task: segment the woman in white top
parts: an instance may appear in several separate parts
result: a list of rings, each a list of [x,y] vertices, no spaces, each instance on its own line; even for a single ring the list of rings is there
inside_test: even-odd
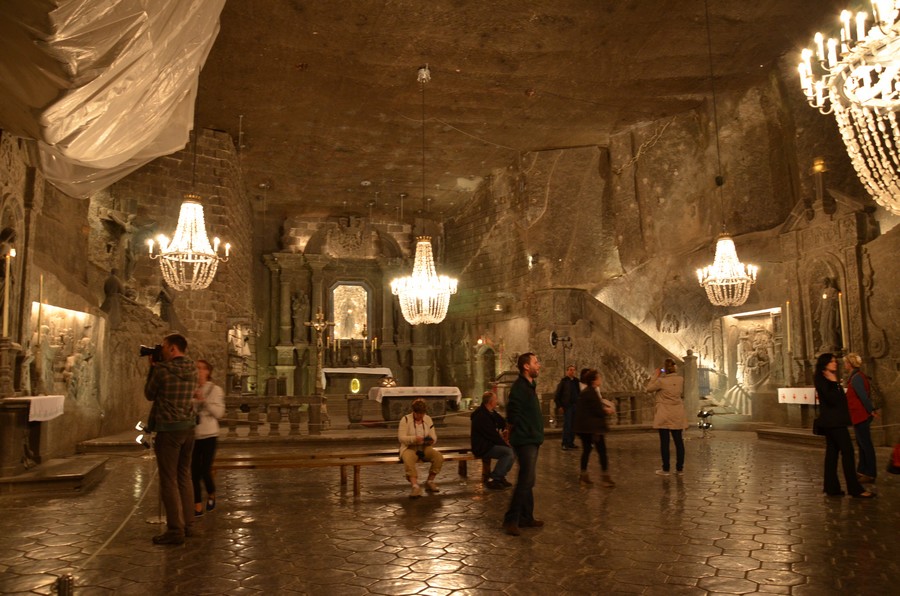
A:
[[[195,508],[195,516],[201,516],[204,512],[202,500],[201,479],[205,485],[208,496],[205,510],[211,512],[216,506],[216,492],[212,469],[216,449],[219,430],[219,421],[225,414],[225,405],[223,389],[211,381],[212,366],[208,361],[200,359],[196,361],[198,371],[198,386],[193,395],[193,407],[197,417],[197,424],[195,428],[195,439],[192,457],[192,474]]]
[[[398,438],[400,445],[400,458],[404,463],[406,475],[412,487],[411,498],[421,497],[422,493],[418,480],[416,465],[419,461],[431,462],[429,475],[425,485],[426,491],[433,493],[439,492],[434,481],[442,466],[443,460],[442,454],[433,448],[437,438],[432,419],[426,413],[426,403],[424,399],[418,398],[412,402],[412,413],[405,416],[401,419],[398,428]]]

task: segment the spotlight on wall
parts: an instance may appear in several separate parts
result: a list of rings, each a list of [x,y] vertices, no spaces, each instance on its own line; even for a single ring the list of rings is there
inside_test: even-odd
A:
[[[140,419],[136,424],[134,428],[136,430],[140,432],[144,431],[145,428],[142,421]]]

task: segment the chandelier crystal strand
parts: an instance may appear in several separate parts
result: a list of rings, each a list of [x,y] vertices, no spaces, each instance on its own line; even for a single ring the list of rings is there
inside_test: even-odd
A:
[[[713,304],[719,306],[738,306],[745,303],[749,295],[751,285],[755,283],[759,267],[752,265],[745,265],[739,261],[733,240],[728,234],[721,234],[717,241],[716,250],[713,264],[697,270],[698,280],[701,286],[705,288],[709,301]]]
[[[230,251],[230,244],[225,244],[225,257],[218,256],[219,239],[215,237],[213,245],[210,244],[206,231],[205,219],[199,195],[187,193],[182,204],[175,233],[171,241],[164,236],[158,236],[159,253],[154,255],[154,240],[148,240],[150,258],[159,259],[161,272],[166,283],[176,291],[205,289],[211,284],[215,276],[219,262],[227,262]]]
[[[412,275],[396,279],[391,282],[392,293],[398,297],[404,319],[412,325],[439,323],[446,317],[450,296],[457,292],[457,280],[444,275],[438,275],[435,268],[430,237],[421,235],[417,240],[415,259]]]
[[[826,39],[820,32],[815,35],[813,47],[802,51],[798,69],[801,87],[809,104],[824,114],[833,114],[852,164],[865,188],[877,203],[895,214],[900,215],[900,151],[897,144],[900,137],[895,112],[900,106],[900,0],[873,0],[871,15],[861,11],[853,15],[845,9],[836,23],[838,27],[837,37]]]

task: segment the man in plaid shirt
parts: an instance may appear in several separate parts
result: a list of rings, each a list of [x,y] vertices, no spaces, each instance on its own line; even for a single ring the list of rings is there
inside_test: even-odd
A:
[[[144,389],[146,399],[153,402],[147,429],[157,433],[154,443],[160,482],[161,498],[166,511],[167,531],[153,538],[154,544],[182,544],[187,536],[192,535],[193,511],[193,492],[191,474],[191,457],[193,448],[195,419],[191,399],[198,383],[196,367],[192,360],[186,357],[187,339],[179,334],[170,334],[163,339],[161,346],[162,361],[157,361],[151,356],[151,368]]]

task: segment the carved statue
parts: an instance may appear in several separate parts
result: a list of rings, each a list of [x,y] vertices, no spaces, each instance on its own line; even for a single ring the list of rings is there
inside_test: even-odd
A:
[[[118,328],[121,321],[121,302],[125,292],[125,285],[118,276],[118,268],[113,268],[110,273],[103,286],[105,297],[103,302],[100,306],[101,310],[108,314],[108,318],[112,329]]]
[[[834,286],[834,281],[829,277],[825,277],[823,281],[824,287],[822,291],[821,300],[818,304],[816,312],[817,324],[819,335],[819,343],[816,350],[820,353],[836,351],[840,346],[840,322],[838,308],[838,291]]]
[[[304,341],[304,333],[307,328],[304,324],[310,320],[309,309],[309,298],[305,292],[301,291],[292,296],[291,301],[292,333],[292,338],[295,343]]]
[[[175,310],[174,304],[175,296],[175,291],[163,281],[156,300],[160,305],[160,318],[169,324],[169,328],[174,331],[178,331],[184,333],[186,330],[180,321]]]

